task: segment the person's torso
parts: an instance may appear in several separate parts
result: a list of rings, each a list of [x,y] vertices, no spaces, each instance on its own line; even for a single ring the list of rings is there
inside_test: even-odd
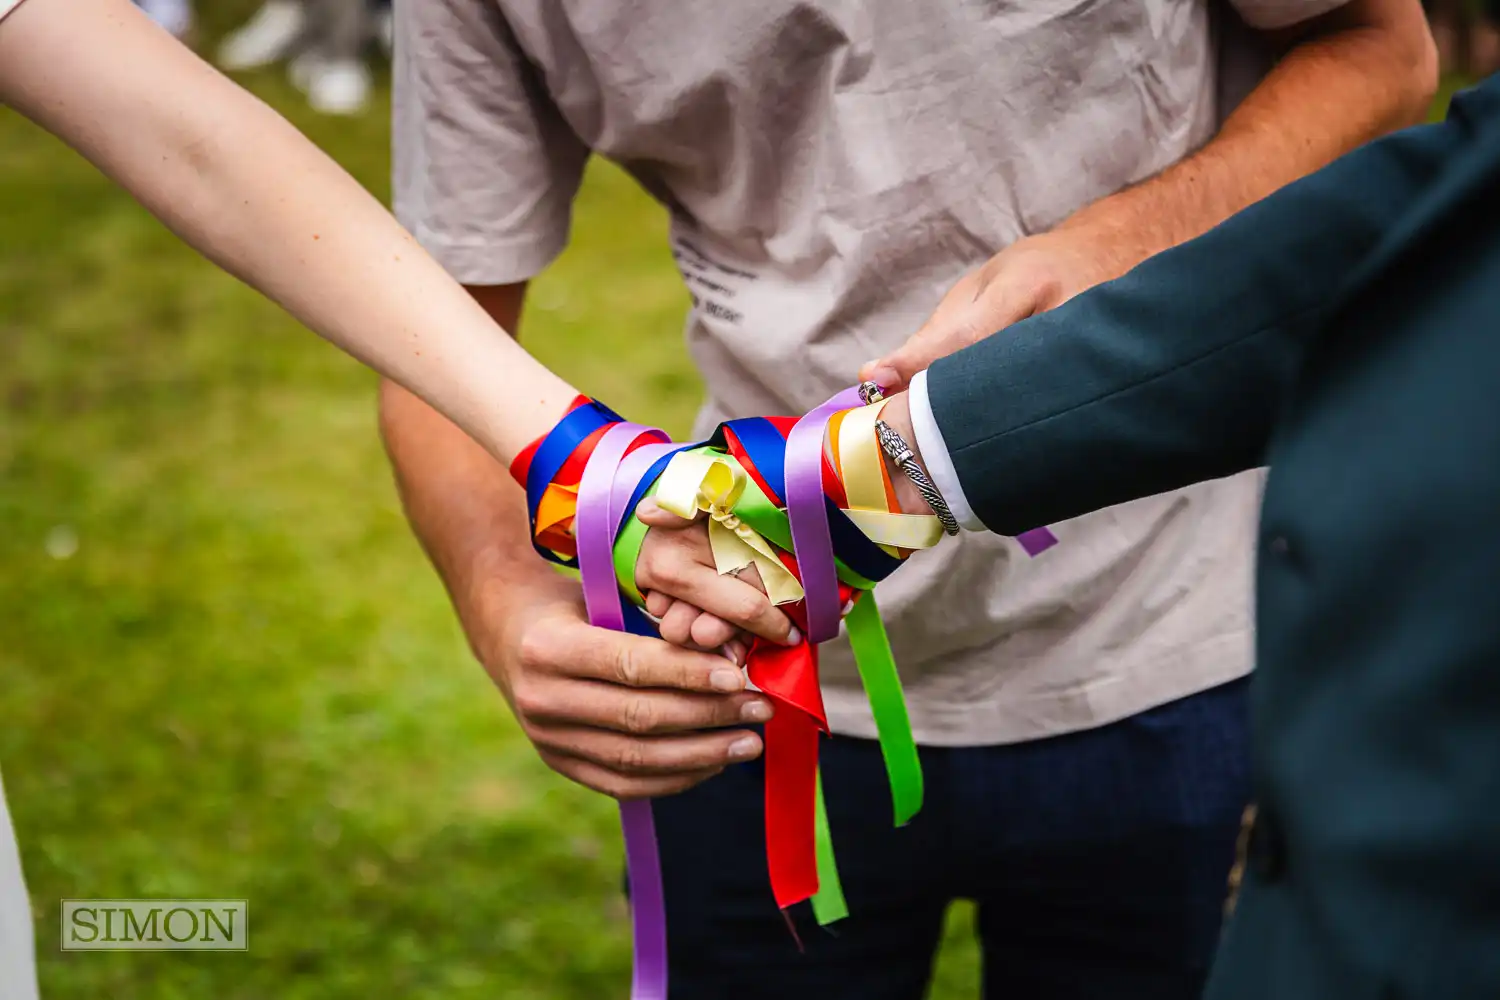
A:
[[[1254,695],[1257,794],[1263,813],[1242,918],[1236,918],[1213,998],[1465,1000],[1500,996],[1500,240],[1500,202],[1494,196],[1500,149],[1492,134],[1489,176],[1470,198],[1367,280],[1310,355],[1270,457],[1257,579],[1257,673]]]
[[[1106,0],[1102,3],[898,0],[777,0],[739,5],[620,4],[599,0],[498,0],[512,31],[568,125],[595,151],[624,165],[671,210],[674,253],[692,299],[687,338],[709,392],[697,431],[730,416],[803,412],[852,382],[860,364],[903,343],[962,275],[1022,236],[1046,230],[1078,208],[1163,170],[1208,140],[1218,122],[1217,52],[1203,0]],[[1056,527],[1063,543],[1032,563],[1008,540],[973,535],[918,556],[878,592],[923,742],[967,743],[1029,738],[1107,721],[1239,675],[1248,669],[1248,558],[1258,483],[1250,476],[1141,502]],[[823,660],[829,710],[837,731],[871,733],[848,649],[832,643]]]

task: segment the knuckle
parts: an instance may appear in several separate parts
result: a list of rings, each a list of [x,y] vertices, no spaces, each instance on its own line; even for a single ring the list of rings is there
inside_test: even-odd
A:
[[[769,597],[756,591],[750,591],[739,597],[737,610],[740,620],[745,621],[757,620],[768,614],[773,608]]]
[[[649,756],[645,744],[638,740],[631,740],[624,743],[614,755],[614,770],[628,774],[644,770],[648,766]]]
[[[630,644],[622,643],[615,647],[614,660],[614,672],[619,682],[627,686],[635,687],[640,685],[645,672],[636,647]]]
[[[660,581],[660,573],[661,565],[664,561],[661,547],[653,541],[648,533],[648,540],[649,544],[643,545],[637,561],[636,572],[638,584],[654,584]]]
[[[687,646],[691,641],[691,624],[678,617],[673,617],[664,621],[661,630],[662,638],[670,644],[678,646]]]
[[[988,331],[988,325],[975,322],[966,325],[960,334],[960,341],[965,346],[972,346],[987,338],[992,331]]]
[[[621,724],[626,733],[643,734],[654,731],[658,723],[658,714],[646,698],[634,697],[626,700],[621,713]]]
[[[519,643],[518,658],[522,668],[534,670],[550,664],[555,655],[555,644],[546,629],[528,628],[523,634]]]
[[[671,599],[658,591],[653,590],[646,594],[646,609],[654,618],[661,619],[670,610]]]
[[[661,586],[665,588],[681,588],[684,582],[685,574],[685,566],[681,556],[673,551],[672,556],[664,553],[653,570],[653,579]]]
[[[582,782],[574,773],[575,768],[572,760],[564,755],[554,752],[547,748],[539,748],[539,757],[547,767],[556,773],[572,780]]]
[[[535,685],[528,683],[521,683],[514,686],[512,690],[512,698],[517,715],[521,718],[523,725],[528,725],[531,719],[541,714],[544,710],[544,700],[539,690]]]
[[[1038,308],[1044,310],[1061,303],[1066,297],[1063,279],[1055,273],[1048,273],[1038,281],[1036,296]]]
[[[626,799],[634,797],[634,791],[632,783],[624,777],[610,772],[606,772],[588,783],[589,787],[605,795],[615,799]]]
[[[703,615],[695,621],[690,631],[691,638],[698,646],[709,647],[718,646],[728,641],[734,633],[734,629],[715,616]]]

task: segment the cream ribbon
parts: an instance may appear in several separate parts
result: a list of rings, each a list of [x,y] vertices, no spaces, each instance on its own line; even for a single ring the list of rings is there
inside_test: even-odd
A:
[[[897,548],[920,549],[932,547],[942,538],[942,524],[935,516],[891,513],[888,509],[882,469],[884,458],[876,437],[875,425],[887,401],[847,411],[840,425],[837,443],[840,471],[849,506],[843,511],[867,537],[884,547],[888,554],[895,556]]]
[[[693,451],[675,454],[658,482],[654,496],[659,506],[680,517],[691,519],[705,511],[709,517],[709,539],[717,570],[722,575],[731,575],[754,564],[773,604],[780,605],[801,600],[805,593],[796,578],[781,562],[765,538],[734,515],[733,510],[745,490],[746,475],[739,463],[726,455]]]

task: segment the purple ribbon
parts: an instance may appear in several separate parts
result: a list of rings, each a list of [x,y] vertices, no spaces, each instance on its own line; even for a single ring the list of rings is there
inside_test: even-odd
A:
[[[670,445],[663,431],[631,423],[618,423],[603,435],[586,465],[579,487],[575,526],[579,564],[586,607],[591,625],[618,631],[624,630],[623,610],[612,559],[613,544],[624,506],[641,476]],[[645,799],[619,802],[630,891],[634,944],[632,1000],[667,1000],[667,953],[665,908],[659,853],[650,801]],[[661,443],[647,444],[626,457],[626,452],[643,434]]]
[[[1043,527],[1024,532],[1014,538],[1030,557],[1034,557],[1057,543],[1058,539],[1050,529]]]
[[[842,609],[839,597],[837,572],[829,529],[827,509],[822,479],[822,469],[826,424],[836,412],[864,405],[856,386],[840,392],[801,418],[789,433],[786,446],[783,496],[806,601],[809,640],[815,644],[834,638],[838,633]]]

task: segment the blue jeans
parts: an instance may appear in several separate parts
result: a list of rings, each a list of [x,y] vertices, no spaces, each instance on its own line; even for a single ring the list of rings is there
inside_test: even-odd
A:
[[[1197,1000],[1217,941],[1243,808],[1249,798],[1247,681],[1239,681],[1098,729],[1024,744],[971,748],[921,748],[927,794],[922,812],[905,828],[893,829],[891,802],[877,743],[849,738],[825,739],[821,753],[830,823],[851,916],[826,931],[817,927],[806,903],[790,911],[805,948],[800,952],[770,894],[764,848],[762,770],[758,762],[736,767],[686,793],[654,802],[666,890],[672,1000],[919,1000],[925,995],[946,909],[955,898],[975,900],[984,961],[984,996],[1021,1000]]]

